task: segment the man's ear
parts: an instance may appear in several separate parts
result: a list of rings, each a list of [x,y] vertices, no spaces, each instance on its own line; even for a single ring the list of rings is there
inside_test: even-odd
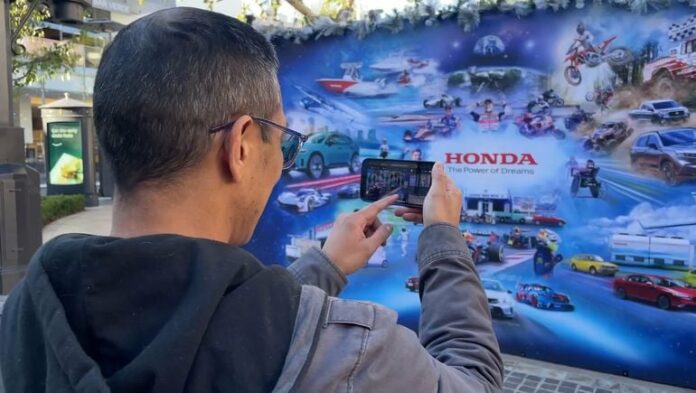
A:
[[[239,181],[242,177],[242,173],[248,165],[249,147],[248,129],[253,125],[253,119],[247,115],[243,115],[236,120],[230,130],[226,132],[222,151],[224,163],[233,181]]]

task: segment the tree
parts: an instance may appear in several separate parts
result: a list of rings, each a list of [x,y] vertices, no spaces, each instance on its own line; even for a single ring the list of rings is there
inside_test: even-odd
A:
[[[286,0],[288,4],[289,4],[305,17],[309,23],[313,22],[317,16],[310,8],[306,6],[302,0]]]
[[[18,32],[16,41],[12,43],[13,59],[12,57],[13,83],[15,89],[50,79],[62,73],[69,72],[76,64],[78,57],[72,50],[71,42],[63,42],[43,45],[36,49],[28,50],[26,46],[29,42],[45,37],[40,23],[47,20],[51,17],[48,7],[42,4],[32,11],[29,0],[16,0],[10,4],[10,25],[13,32],[17,31],[22,19],[31,12],[26,22]]]
[[[332,19],[336,20],[339,15],[342,11],[349,12],[352,16],[353,12],[354,0],[324,0],[321,7],[320,14],[323,15],[328,16]]]

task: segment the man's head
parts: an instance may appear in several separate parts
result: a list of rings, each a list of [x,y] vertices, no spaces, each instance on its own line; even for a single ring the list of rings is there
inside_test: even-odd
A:
[[[576,31],[579,34],[583,34],[585,31],[585,27],[584,23],[581,22],[577,24]]]
[[[485,112],[492,112],[494,107],[493,102],[491,99],[485,99],[484,102],[484,108]]]
[[[411,160],[418,161],[420,161],[422,158],[422,153],[420,149],[414,149],[411,154]]]
[[[252,116],[285,124],[277,77],[278,61],[273,47],[263,36],[244,23],[221,14],[190,8],[174,8],[157,12],[136,21],[121,31],[103,54],[94,86],[94,117],[99,142],[113,170],[120,200],[124,203],[137,203],[139,196],[149,193],[178,195],[182,198],[190,197],[192,181],[196,182],[201,203],[209,209],[223,209],[217,214],[230,227],[230,242],[241,243],[248,241],[274,185],[279,177],[283,163],[281,145],[282,131],[254,120]],[[209,130],[234,120],[233,124],[214,133]]]

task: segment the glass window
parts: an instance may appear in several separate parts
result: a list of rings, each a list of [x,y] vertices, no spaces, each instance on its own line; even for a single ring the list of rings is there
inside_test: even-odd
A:
[[[316,134],[312,136],[311,136],[308,141],[311,143],[322,143],[324,140],[326,136],[325,134]]]
[[[635,144],[636,147],[646,147],[647,145],[647,136],[643,136],[638,139]]]
[[[656,109],[665,109],[674,108],[679,106],[675,101],[669,100],[667,101],[661,101],[653,103],[653,107]]]
[[[660,133],[660,139],[664,146],[685,145],[689,145],[696,144],[696,129],[685,129],[681,130],[677,130],[663,133]]]
[[[348,137],[344,135],[337,135],[336,138],[336,143],[341,144],[349,144],[351,143],[351,139]]]
[[[657,138],[655,135],[649,135],[647,139],[647,146],[649,146],[652,144],[659,146]]]
[[[495,281],[484,280],[483,282],[483,286],[485,289],[497,291],[503,291],[503,289],[499,283]]]

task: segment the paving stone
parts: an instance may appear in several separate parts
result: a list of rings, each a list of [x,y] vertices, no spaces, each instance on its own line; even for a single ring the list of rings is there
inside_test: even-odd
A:
[[[530,393],[534,393],[535,391],[535,389],[527,386],[522,386],[517,390],[520,392]]]

